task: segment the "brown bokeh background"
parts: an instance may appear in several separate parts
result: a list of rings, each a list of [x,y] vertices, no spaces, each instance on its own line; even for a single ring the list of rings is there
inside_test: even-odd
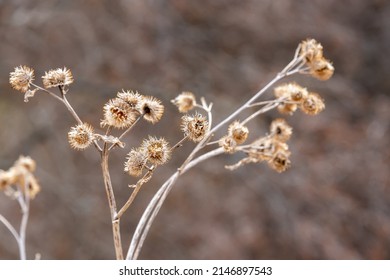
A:
[[[336,69],[334,77],[323,83],[310,77],[297,76],[292,79],[325,97],[327,109],[318,116],[311,117],[298,112],[287,120],[295,129],[289,144],[292,151],[292,166],[286,173],[278,174],[264,165],[250,165],[232,172],[225,170],[224,165],[236,162],[241,156],[221,156],[204,163],[187,173],[178,181],[154,223],[141,254],[142,259],[390,259],[390,181],[389,176],[390,78],[390,3],[385,0],[326,1],[314,0],[246,0],[186,1],[182,0],[118,1],[44,1],[16,0],[0,2],[0,169],[7,169],[21,154],[33,157],[38,163],[37,175],[43,190],[32,203],[27,235],[27,251],[29,259],[39,252],[43,259],[113,259],[114,255],[109,213],[99,165],[99,156],[93,148],[83,152],[71,150],[66,140],[67,132],[74,122],[67,110],[47,94],[40,93],[27,103],[23,103],[23,95],[12,90],[8,83],[8,76],[15,66],[26,65],[35,68],[37,80],[49,69],[66,66],[72,70],[75,80],[68,97],[83,120],[98,127],[104,103],[122,89],[132,89],[161,98],[167,109],[161,122],[155,125],[142,122],[126,140],[126,149],[112,152],[110,166],[118,204],[124,204],[130,192],[127,186],[135,181],[122,172],[125,153],[148,135],[163,136],[173,144],[182,137],[179,129],[180,115],[169,101],[183,90],[190,90],[214,103],[214,121],[221,120],[270,80],[291,59],[297,45],[303,38],[314,37],[323,44],[326,57],[333,61]],[[160,185],[183,161],[193,145],[189,143],[176,152],[169,164],[159,169],[152,181],[144,188],[122,220],[122,238],[126,247],[143,210]],[[18,259],[16,243],[4,226],[0,224],[0,259]],[[20,212],[15,202],[0,194],[0,212],[16,225],[19,221]],[[272,119],[279,116],[276,111],[257,119],[251,126],[251,138],[263,135]]]

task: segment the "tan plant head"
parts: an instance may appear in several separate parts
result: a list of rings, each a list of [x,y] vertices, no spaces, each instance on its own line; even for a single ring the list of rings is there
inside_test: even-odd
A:
[[[164,107],[159,99],[156,98],[151,96],[146,96],[141,100],[140,105],[140,111],[146,121],[150,122],[153,124],[157,123],[162,117],[164,112]]]
[[[13,89],[20,91],[23,93],[27,92],[27,90],[29,90],[31,84],[34,79],[34,71],[33,69],[26,66],[20,66],[15,68],[13,72],[10,73],[9,81]]]
[[[65,67],[63,68],[58,68],[54,70],[49,70],[47,73],[46,71],[44,76],[42,76],[42,81],[45,88],[49,88],[68,85],[72,84],[74,80],[71,71]]]
[[[184,133],[185,136],[190,140],[194,142],[199,142],[203,139],[205,135],[208,130],[208,122],[205,116],[202,115],[198,113],[193,114],[195,115],[184,115],[182,118],[181,129]]]
[[[89,147],[92,143],[95,138],[94,136],[94,132],[92,126],[86,123],[83,123],[72,127],[68,133],[68,140],[71,147],[77,150],[83,150]]]
[[[187,113],[189,111],[193,109],[196,104],[196,100],[195,95],[191,92],[185,91],[178,95],[175,99],[171,100],[172,103],[178,108],[179,112],[183,113]]]

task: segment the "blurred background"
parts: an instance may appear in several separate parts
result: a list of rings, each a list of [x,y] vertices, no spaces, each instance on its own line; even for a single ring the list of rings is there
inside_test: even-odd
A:
[[[180,178],[157,217],[140,255],[143,259],[390,259],[390,181],[389,176],[390,78],[390,2],[385,0],[324,1],[316,0],[244,0],[186,1],[182,0],[84,1],[46,1],[16,0],[0,2],[0,169],[8,169],[21,154],[30,156],[38,162],[37,176],[43,189],[32,203],[27,235],[27,253],[30,260],[38,252],[43,259],[113,259],[114,255],[109,212],[100,169],[99,154],[92,148],[80,153],[71,149],[67,141],[67,132],[75,123],[67,109],[47,94],[41,92],[27,103],[23,103],[23,94],[12,90],[8,83],[9,73],[18,65],[34,67],[37,84],[45,71],[65,66],[72,70],[75,80],[68,95],[69,100],[83,120],[92,124],[98,129],[103,105],[121,89],[132,89],[159,98],[165,104],[166,114],[157,125],[141,122],[126,139],[126,149],[112,152],[110,160],[111,174],[119,206],[126,201],[130,193],[127,185],[136,182],[122,171],[126,153],[148,135],[163,136],[172,144],[181,139],[180,114],[169,101],[186,89],[214,103],[214,120],[220,121],[256,92],[290,61],[299,42],[309,37],[315,38],[324,45],[325,56],[333,62],[336,70],[332,80],[321,82],[310,77],[296,76],[291,79],[321,94],[326,103],[326,111],[312,118],[299,112],[286,119],[295,130],[289,143],[292,154],[292,167],[280,175],[263,164],[247,166],[232,172],[224,169],[225,165],[237,162],[242,155],[222,156],[203,163]],[[143,189],[132,206],[122,219],[122,237],[125,249],[145,207],[159,187],[184,160],[194,145],[187,142]],[[4,226],[0,224],[0,259],[18,259],[16,242]],[[15,202],[10,200],[2,193],[0,197],[0,212],[16,226],[20,220],[20,211]],[[251,139],[265,134],[272,119],[280,116],[277,111],[258,118],[251,126]],[[264,98],[270,98],[273,92],[268,92]]]

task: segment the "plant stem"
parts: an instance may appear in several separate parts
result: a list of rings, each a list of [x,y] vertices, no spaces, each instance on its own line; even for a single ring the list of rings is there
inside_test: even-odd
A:
[[[49,94],[56,99],[61,102],[63,102],[62,98],[52,92],[48,90],[33,83],[30,84],[32,85],[38,89],[43,91]]]
[[[75,118],[78,123],[79,124],[83,124],[83,123],[73,108],[68,101],[66,97],[66,93],[64,88],[63,86],[59,86],[59,88],[61,92],[62,97],[62,101],[66,107],[70,112],[74,118]]]
[[[24,189],[24,194],[20,193],[18,199],[22,212],[22,217],[19,234],[19,241],[18,239],[20,258],[22,260],[26,260],[26,251],[25,247],[26,233],[27,226],[29,215],[30,198],[28,192],[27,187],[27,183]]]
[[[112,227],[114,243],[115,251],[117,260],[123,260],[123,254],[121,238],[120,229],[120,220],[116,218],[117,212],[117,208],[114,194],[110,176],[108,165],[108,161],[109,153],[107,143],[105,143],[101,155],[101,163],[103,178],[110,210],[111,215]]]
[[[266,112],[271,110],[278,106],[280,104],[278,103],[272,103],[265,106],[254,113],[246,118],[245,120],[240,123],[243,125],[244,125],[259,115]]]
[[[19,204],[22,212],[22,217],[20,225],[19,234],[16,230],[12,225],[4,216],[0,214],[0,221],[4,224],[14,237],[18,245],[19,255],[21,260],[26,260],[26,246],[25,248],[26,232],[29,215],[29,211],[30,199],[25,187],[24,189],[26,193],[21,192],[23,191],[18,186],[19,190],[19,194],[17,198]]]
[[[177,171],[165,182],[154,196],[152,200],[147,207],[144,212],[139,223],[138,224],[133,237],[127,254],[126,259],[137,259],[142,248],[144,242],[152,224],[159,211],[169,192],[180,175],[184,173],[198,164],[208,159],[223,153],[225,151],[221,148],[217,148],[193,160],[180,170]]]
[[[12,225],[4,216],[0,214],[0,222],[2,222],[14,237],[17,242],[17,243],[19,247],[19,236],[16,230]],[[19,250],[20,252],[20,249]]]
[[[179,141],[173,146],[172,145],[171,151],[175,150],[177,148],[181,147],[183,142],[187,140],[188,138],[188,136],[186,136]]]
[[[139,115],[138,117],[133,124],[124,131],[118,138],[120,140],[128,133],[132,130],[131,129],[139,122],[139,120],[145,115],[143,114]],[[111,150],[117,145],[113,144],[112,144],[109,148],[108,150]],[[106,135],[108,134],[107,132]]]

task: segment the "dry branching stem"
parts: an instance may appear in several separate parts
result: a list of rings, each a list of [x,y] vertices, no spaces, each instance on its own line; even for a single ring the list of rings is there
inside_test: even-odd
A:
[[[137,259],[150,228],[154,220],[173,185],[180,175],[205,160],[223,153],[223,149],[219,148],[194,159],[195,155],[206,146],[213,134],[225,125],[229,123],[237,117],[241,113],[248,108],[265,92],[274,84],[283,78],[299,72],[304,63],[303,58],[299,56],[299,51],[298,48],[292,61],[266,85],[244,104],[214,127],[210,129],[202,141],[198,143],[179,169],[163,184],[148,205],[138,224],[130,244],[126,259]],[[261,109],[248,118],[246,122],[252,119],[257,115],[272,109],[278,105],[278,103],[271,103],[268,105]],[[208,108],[203,103],[201,107]]]
[[[26,260],[26,249],[25,245],[26,237],[26,232],[29,216],[30,198],[27,192],[25,194],[20,188],[17,192],[17,196],[16,198],[19,204],[22,214],[19,232],[15,229],[12,225],[4,216],[0,214],[0,220],[7,228],[14,237],[18,245],[20,260]],[[26,189],[27,185],[24,189]]]
[[[333,74],[334,68],[331,62],[323,57],[322,46],[313,39],[308,39],[299,44],[293,58],[280,73],[248,100],[214,127],[212,127],[212,103],[208,103],[203,96],[199,105],[191,92],[184,92],[172,101],[178,108],[180,112],[185,113],[195,107],[203,110],[209,115],[207,119],[200,114],[182,116],[182,129],[185,136],[171,148],[165,139],[149,136],[149,139],[144,141],[140,148],[131,150],[125,165],[125,171],[132,176],[138,177],[142,175],[144,170],[148,170],[133,187],[133,191],[126,202],[118,212],[109,169],[109,155],[111,150],[117,146],[124,148],[122,140],[142,118],[154,124],[160,120],[164,112],[164,107],[158,99],[131,91],[118,92],[117,97],[110,100],[103,108],[105,119],[100,123],[104,127],[108,125],[105,135],[95,134],[92,127],[81,120],[66,98],[67,92],[66,86],[74,82],[72,74],[67,68],[51,70],[42,77],[44,88],[33,84],[34,70],[26,66],[17,67],[10,75],[10,83],[13,88],[25,93],[25,101],[34,96],[36,91],[42,90],[63,103],[78,124],[68,134],[72,148],[84,149],[93,143],[101,156],[101,165],[105,189],[110,210],[116,259],[120,260],[124,259],[120,230],[120,219],[131,205],[143,185],[150,180],[156,167],[168,161],[173,151],[182,146],[183,141],[189,140],[198,143],[180,167],[162,185],[147,206],[136,228],[127,252],[126,259],[137,259],[153,222],[168,194],[179,177],[195,166],[206,160],[224,153],[243,152],[250,156],[226,168],[234,169],[248,163],[263,161],[262,157],[256,158],[253,154],[267,157],[268,164],[279,173],[290,167],[288,146],[285,142],[290,137],[292,130],[283,120],[273,121],[272,132],[268,137],[273,137],[276,154],[267,153],[261,143],[257,148],[253,144],[240,146],[247,138],[249,131],[244,125],[256,118],[256,117],[277,107],[283,113],[292,113],[298,106],[305,114],[314,115],[326,108],[319,94],[309,93],[295,85],[288,87],[299,88],[298,93],[287,97],[276,94],[276,99],[268,101],[257,101],[269,88],[282,79],[297,73],[309,74],[320,80],[328,80]],[[19,234],[15,229],[1,214],[0,220],[9,230],[18,242],[21,258],[25,260],[25,234],[29,210],[29,195],[23,191],[18,198],[23,214]],[[212,141],[213,135],[227,124],[231,124],[228,130],[228,135],[219,140]],[[241,122],[233,121],[246,110],[261,106]],[[221,147],[199,155],[200,151],[208,145],[219,143]],[[127,129],[118,137],[110,135],[112,128]],[[60,97],[46,88],[59,87]],[[103,141],[103,147],[99,145],[98,141]],[[30,85],[36,88],[30,91]]]

